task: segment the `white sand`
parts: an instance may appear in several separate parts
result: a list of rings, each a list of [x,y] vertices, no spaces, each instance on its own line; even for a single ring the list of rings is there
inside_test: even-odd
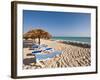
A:
[[[36,65],[31,66],[31,68],[38,65],[40,67],[34,67],[37,68],[49,68],[64,67],[73,67],[86,66],[90,66],[91,64],[91,59],[90,48],[86,48],[70,45],[61,43],[55,42],[57,41],[45,40],[41,39],[41,44],[45,44],[49,46],[48,47],[56,49],[54,50],[59,50],[63,51],[61,55],[57,56],[55,56],[55,57],[48,60],[42,61],[39,62],[43,65],[41,66],[40,64],[36,63]],[[24,54],[23,52],[24,59],[27,58],[27,54],[32,52],[32,50],[27,49],[29,48],[24,48]]]

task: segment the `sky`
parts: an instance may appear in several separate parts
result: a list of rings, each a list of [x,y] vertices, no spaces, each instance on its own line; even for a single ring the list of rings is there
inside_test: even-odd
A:
[[[24,33],[32,29],[39,28],[43,29],[47,31],[53,36],[59,36],[74,37],[90,37],[91,33],[90,35],[91,31],[90,33],[91,27],[91,17],[90,13],[83,13],[67,12],[60,12],[44,11],[39,11],[27,10],[23,10],[23,31]]]

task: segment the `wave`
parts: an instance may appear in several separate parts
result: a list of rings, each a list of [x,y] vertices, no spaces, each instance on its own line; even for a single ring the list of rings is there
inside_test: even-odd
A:
[[[88,48],[92,47],[91,46],[91,44],[87,42],[74,41],[68,40],[58,40],[52,39],[52,41],[60,42],[61,43],[68,44],[81,47]]]

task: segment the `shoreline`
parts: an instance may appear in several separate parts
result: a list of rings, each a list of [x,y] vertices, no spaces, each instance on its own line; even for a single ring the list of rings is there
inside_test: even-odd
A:
[[[51,41],[55,41],[61,43],[72,45],[82,47],[90,48],[91,46],[89,43],[85,42],[74,41],[68,40],[59,40],[51,39]]]
[[[91,47],[91,44],[87,42],[74,41],[68,40],[61,40],[49,39],[49,41],[54,41],[60,43],[72,45],[82,47],[86,48],[84,47],[89,48]],[[28,41],[33,41],[31,39]],[[46,39],[42,39],[40,40],[44,40]],[[36,39],[36,41],[37,41],[37,40]]]

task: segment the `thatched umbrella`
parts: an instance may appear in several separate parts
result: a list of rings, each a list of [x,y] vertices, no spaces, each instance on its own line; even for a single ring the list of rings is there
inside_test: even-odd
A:
[[[42,38],[46,39],[50,39],[52,36],[51,37],[50,33],[46,32],[44,32],[42,36]]]
[[[36,37],[37,39],[36,32],[35,30],[31,30],[27,32],[28,37],[27,35],[27,37],[33,39],[35,43],[35,41]]]
[[[27,39],[31,38],[31,34],[29,33],[25,33],[23,36],[23,38],[27,40]]]
[[[31,37],[34,41],[35,42],[36,37],[37,39],[36,32],[33,28],[33,30],[29,30],[31,31],[27,32],[31,34]]]
[[[34,29],[29,31],[24,35],[25,40],[26,39],[31,38],[35,40],[37,37],[38,39],[38,43],[40,46],[40,40],[41,38],[45,39],[49,39],[53,36],[49,35],[51,34],[42,29]]]
[[[49,33],[42,29],[34,29],[35,35],[36,33],[36,38],[38,38],[38,43],[40,46],[40,39],[42,38],[46,39],[50,39],[51,37],[51,35]]]

